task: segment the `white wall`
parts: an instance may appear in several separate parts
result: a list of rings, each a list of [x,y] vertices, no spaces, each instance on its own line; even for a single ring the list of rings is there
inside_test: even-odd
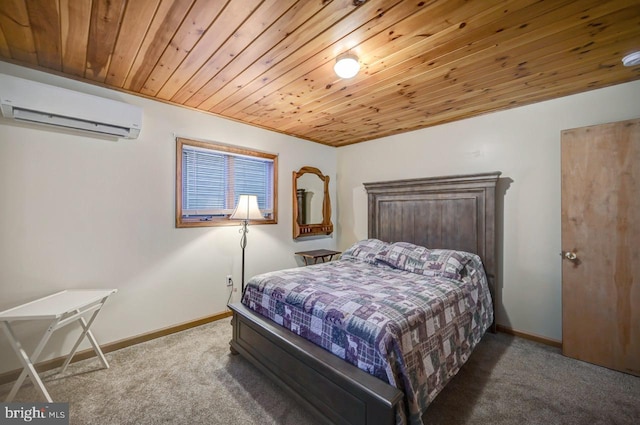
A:
[[[135,104],[144,108],[142,133],[137,140],[106,141],[88,136],[51,131],[43,127],[22,127],[5,120],[0,120],[0,311],[66,288],[117,288],[119,292],[109,300],[93,327],[100,343],[107,343],[224,311],[229,293],[224,281],[228,273],[240,286],[241,254],[238,227],[176,229],[174,225],[175,197],[175,135],[232,144],[279,154],[278,225],[250,226],[246,256],[246,276],[302,264],[293,253],[307,248],[336,248],[335,237],[326,237],[297,242],[292,239],[292,172],[305,165],[317,167],[331,177],[330,194],[335,200],[337,149],[204,114],[0,62],[0,72]],[[57,357],[67,353],[77,332],[57,331],[41,359]],[[42,323],[16,323],[15,332],[25,340],[29,354],[45,328]],[[18,368],[19,364],[4,335],[0,332],[0,373]]]
[[[338,149],[338,220],[339,248],[344,249],[357,240],[367,238],[367,199],[362,183],[399,179],[496,171],[502,171],[501,191],[505,189],[503,210],[499,218],[502,228],[499,233],[498,248],[502,255],[501,286],[498,290],[497,323],[521,331],[561,341],[561,233],[560,146],[561,130],[640,117],[640,82],[633,82],[452,123],[345,147]]]

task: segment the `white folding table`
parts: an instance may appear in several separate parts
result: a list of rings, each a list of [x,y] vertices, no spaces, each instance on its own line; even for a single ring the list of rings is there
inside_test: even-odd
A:
[[[10,402],[15,396],[25,379],[29,376],[34,385],[48,402],[53,402],[34,366],[44,347],[54,331],[75,321],[79,321],[83,330],[61,368],[60,373],[64,372],[75,354],[82,340],[87,337],[104,367],[109,368],[107,361],[90,329],[93,322],[109,296],[116,292],[116,288],[105,290],[67,290],[56,293],[1,312],[0,317],[4,331],[11,345],[23,366],[23,370],[18,379],[15,383],[5,401]],[[26,353],[11,327],[10,322],[23,320],[49,320],[50,323],[30,358]],[[88,321],[82,315],[93,312]]]

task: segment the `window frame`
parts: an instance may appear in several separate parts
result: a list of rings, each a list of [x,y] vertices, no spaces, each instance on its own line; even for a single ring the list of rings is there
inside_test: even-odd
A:
[[[202,220],[202,216],[187,217],[183,217],[183,210],[182,206],[183,196],[182,168],[183,154],[183,147],[185,145],[217,152],[260,158],[268,159],[273,161],[273,211],[270,218],[262,220],[250,220],[249,224],[253,225],[264,224],[277,224],[278,186],[278,155],[246,148],[228,145],[215,142],[208,142],[183,138],[176,138],[176,182],[175,205],[175,224],[176,228],[208,227],[238,225],[238,220],[229,220],[230,214],[220,217],[212,217],[208,220]]]

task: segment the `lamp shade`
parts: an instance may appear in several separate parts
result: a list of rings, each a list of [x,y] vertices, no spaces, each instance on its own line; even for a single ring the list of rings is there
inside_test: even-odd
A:
[[[257,195],[240,195],[235,210],[229,218],[233,220],[260,220],[265,219],[259,209],[258,204]]]
[[[336,62],[334,66],[334,70],[338,76],[342,78],[347,79],[354,77],[359,72],[360,66],[357,56],[353,54],[349,53],[345,53],[337,56]]]

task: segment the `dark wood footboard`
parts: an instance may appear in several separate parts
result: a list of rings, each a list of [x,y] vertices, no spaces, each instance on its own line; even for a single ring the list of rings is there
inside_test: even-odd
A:
[[[390,425],[395,423],[397,409],[403,398],[403,393],[397,389],[363,371],[323,349],[248,309],[240,303],[229,306],[233,312],[231,349],[246,358],[271,379],[278,383],[297,401],[318,415],[319,419],[329,424]]]

